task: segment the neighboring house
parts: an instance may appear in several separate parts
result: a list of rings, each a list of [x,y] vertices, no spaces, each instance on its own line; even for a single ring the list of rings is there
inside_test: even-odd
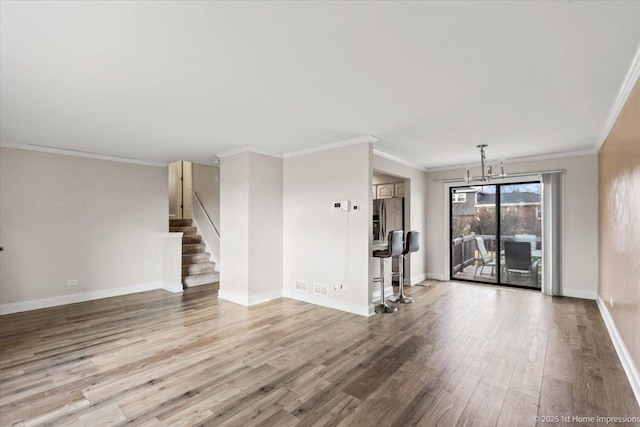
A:
[[[539,236],[541,232],[541,194],[532,192],[516,192],[501,193],[500,197],[501,213],[500,211],[502,235],[527,234],[534,234]],[[477,193],[475,206],[477,218],[480,218],[481,212],[490,212],[494,210],[496,205],[496,193]]]
[[[477,187],[470,187],[453,191],[451,196],[452,232],[454,237],[468,235],[472,233],[480,235],[494,235],[496,226],[495,219],[496,194],[482,191]],[[541,235],[541,194],[533,192],[515,192],[501,193],[501,227],[503,235],[528,234]]]
[[[476,203],[476,196],[479,190],[473,186],[469,188],[453,189],[451,196],[451,209],[452,231],[452,236],[456,237],[468,235],[473,231],[472,226],[476,221],[477,214]]]

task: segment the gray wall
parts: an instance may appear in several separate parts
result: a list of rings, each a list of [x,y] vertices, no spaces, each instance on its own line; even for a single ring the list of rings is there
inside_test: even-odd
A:
[[[192,163],[193,185],[193,191],[197,193],[203,205],[214,224],[219,230],[220,224],[220,168],[215,166]]]
[[[0,148],[0,243],[5,249],[0,255],[0,303],[5,304],[145,284],[162,281],[162,235],[168,231],[167,176],[166,168],[7,148]],[[78,284],[72,287],[66,283],[70,280],[77,280]]]
[[[282,296],[282,274],[283,269],[282,250],[282,205],[282,159],[246,152],[221,159],[220,218],[221,250],[220,269],[221,267],[219,297],[239,304],[250,305]]]
[[[564,187],[563,286],[567,296],[595,299],[597,288],[598,266],[598,174],[596,154],[568,157],[505,164],[505,171],[509,173],[548,170],[565,169]],[[431,231],[427,242],[427,270],[430,277],[441,279],[448,278],[448,237],[449,230],[447,193],[445,191],[445,184],[434,180],[448,178],[463,178],[466,169],[457,169],[427,173],[427,229]],[[477,176],[480,171],[472,169],[472,175]]]
[[[363,315],[369,315],[369,275],[368,266],[371,250],[371,143],[353,145],[289,158],[284,160],[284,292],[286,296]],[[361,211],[332,212],[332,201],[349,200],[360,205]],[[319,296],[313,294],[313,282],[330,285],[330,296]],[[305,294],[295,290],[295,279],[308,280],[309,292]],[[339,293],[335,292],[334,284],[343,284],[346,288]]]

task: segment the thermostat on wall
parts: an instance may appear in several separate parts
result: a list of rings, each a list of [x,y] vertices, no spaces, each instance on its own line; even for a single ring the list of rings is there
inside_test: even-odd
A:
[[[346,201],[334,201],[332,204],[332,211],[334,212],[338,212],[349,211],[349,201],[345,200]]]

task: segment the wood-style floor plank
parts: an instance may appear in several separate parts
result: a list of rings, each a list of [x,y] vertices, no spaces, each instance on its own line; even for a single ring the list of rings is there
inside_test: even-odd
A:
[[[398,313],[367,318],[287,299],[279,299],[248,308],[217,299],[217,286],[195,287],[178,296],[160,290],[4,316],[0,317],[0,425],[36,425],[237,426],[535,426],[537,416],[640,416],[640,412],[594,301],[545,297],[538,292],[452,282],[429,281],[408,290],[417,302],[401,306]]]

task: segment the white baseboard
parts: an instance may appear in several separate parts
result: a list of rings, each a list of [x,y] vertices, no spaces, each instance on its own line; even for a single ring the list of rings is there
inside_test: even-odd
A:
[[[101,290],[83,292],[58,296],[5,304],[0,304],[0,315],[15,313],[81,302],[111,297],[124,295],[158,289],[166,289],[163,282],[151,282]]]
[[[218,294],[218,298],[241,305],[246,306],[250,306],[268,301],[282,297],[282,289],[278,289],[257,294],[251,295],[239,294],[222,289],[219,289]]]
[[[640,371],[634,362],[632,357],[625,344],[609,312],[605,302],[598,295],[596,300],[597,304],[614,346],[638,403],[640,406]]]
[[[245,306],[249,306],[248,296],[245,294],[239,294],[232,292],[230,292],[222,288],[220,288],[218,292],[218,299],[220,299],[231,302],[241,305]]]
[[[428,274],[427,273],[423,273],[418,275],[410,277],[410,285],[412,286],[421,282],[427,279],[428,278]]]
[[[430,279],[434,280],[445,281],[449,280],[446,274],[432,273],[426,273],[425,276],[426,279]]]
[[[344,301],[342,298],[324,297],[300,292],[289,289],[283,289],[283,295],[284,297],[317,305],[367,317],[370,316],[369,307],[365,305],[360,305]]]
[[[276,289],[274,290],[265,292],[258,294],[250,295],[248,299],[249,305],[253,305],[280,298],[283,296],[283,289]]]
[[[166,290],[173,293],[182,293],[183,291],[183,286],[181,282],[176,283],[162,282],[161,287]]]
[[[579,289],[568,289],[566,288],[562,290],[563,296],[577,298],[593,300],[597,300],[598,296],[596,291],[587,290]]]

